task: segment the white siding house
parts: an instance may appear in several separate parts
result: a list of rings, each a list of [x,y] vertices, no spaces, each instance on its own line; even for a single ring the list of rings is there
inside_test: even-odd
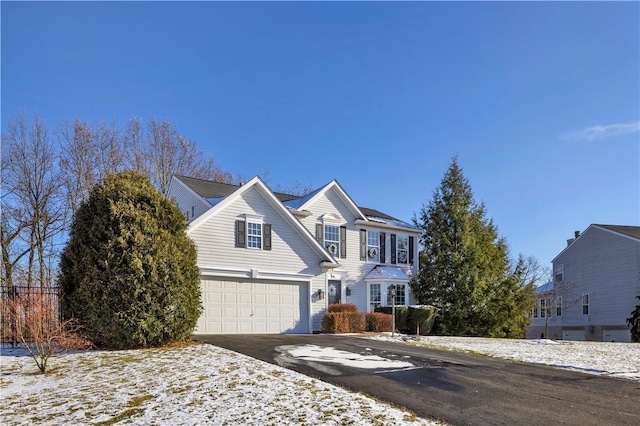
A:
[[[321,322],[329,303],[353,303],[363,312],[373,311],[375,306],[391,304],[386,292],[392,284],[397,285],[396,305],[407,305],[414,302],[407,282],[417,270],[419,230],[412,225],[371,209],[358,207],[336,180],[303,197],[273,192],[257,177],[241,186],[219,183],[179,176],[173,176],[168,193],[178,204],[189,222],[187,233],[196,244],[200,269],[204,312],[197,324],[196,334],[223,333],[309,333],[321,330]]]
[[[533,314],[533,320],[527,332],[527,338],[537,338],[544,332],[546,320],[548,324],[547,338],[571,340],[609,341],[630,342],[630,329],[626,321],[635,307],[637,301],[636,296],[640,295],[640,227],[592,224],[581,234],[577,231],[575,237],[567,241],[567,246],[553,261],[554,280],[539,289],[537,307]]]

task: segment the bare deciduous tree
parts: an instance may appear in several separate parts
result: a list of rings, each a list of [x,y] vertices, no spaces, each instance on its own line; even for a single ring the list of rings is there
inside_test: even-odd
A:
[[[194,141],[181,135],[174,123],[165,119],[161,120],[151,119],[148,124],[147,132],[144,137],[147,162],[149,169],[149,177],[162,194],[167,195],[172,174],[184,175],[196,178],[207,179],[222,182],[229,182],[233,180],[231,174],[223,171],[215,165],[213,157],[206,155],[198,149]],[[136,154],[138,158],[142,154]]]
[[[26,256],[26,286],[49,286],[52,280],[53,256],[57,251],[59,243],[56,239],[65,229],[66,212],[56,149],[49,137],[46,123],[37,117],[29,121],[24,114],[16,119],[9,121],[7,133],[2,135],[3,154],[2,181],[2,190],[3,212],[9,213],[2,220],[2,246],[4,273],[3,281],[8,284],[13,282],[16,265]]]

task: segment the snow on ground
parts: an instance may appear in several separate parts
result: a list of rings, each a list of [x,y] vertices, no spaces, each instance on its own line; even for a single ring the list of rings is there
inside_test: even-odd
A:
[[[404,335],[397,335],[393,337],[386,335],[370,337],[377,340],[398,341],[416,345],[441,349],[477,353],[499,358],[546,365],[596,374],[605,375],[640,381],[640,343],[587,342],[569,341],[557,341],[545,339],[527,340],[433,336],[422,336],[418,339]]]
[[[115,424],[154,425],[287,425],[303,424],[326,425],[398,425],[403,424],[436,425],[440,423],[419,418],[408,412],[295,372],[211,345],[195,344],[187,347],[120,351],[97,351],[64,354],[50,359],[50,372],[44,375],[38,374],[35,364],[23,349],[2,348],[0,359],[0,390],[1,396],[0,417],[6,425],[111,425]]]
[[[0,357],[0,390],[2,401],[0,412],[3,424],[20,425],[90,424],[95,425],[131,424],[138,425],[232,425],[241,424],[256,425],[307,424],[330,425],[394,425],[404,424],[437,425],[442,423],[423,419],[389,405],[277,366],[211,345],[194,344],[187,347],[121,351],[95,351],[64,354],[50,360],[51,371],[45,375],[38,374],[34,362],[23,349],[3,348]],[[417,338],[402,335],[369,337],[379,340],[394,341],[440,349],[462,351],[640,381],[640,344],[533,340],[518,340],[429,336]],[[318,364],[339,363],[365,368],[412,368],[407,365],[375,356],[366,356],[313,345],[282,347],[288,360],[295,358]]]

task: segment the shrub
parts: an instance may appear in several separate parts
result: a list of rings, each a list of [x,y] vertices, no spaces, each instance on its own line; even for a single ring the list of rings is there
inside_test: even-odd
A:
[[[353,313],[358,312],[357,306],[354,304],[329,304],[328,308],[328,312],[330,313],[335,312],[351,312]]]
[[[387,332],[392,331],[392,315],[378,312],[372,313],[366,313],[366,330],[374,332]]]
[[[360,333],[365,331],[367,325],[365,316],[363,313],[353,312],[328,312],[322,320],[322,330],[326,333]]]
[[[186,339],[192,334],[201,311],[199,273],[196,263],[196,247],[186,234],[186,220],[176,204],[158,192],[146,177],[134,172],[109,174],[103,183],[93,188],[87,201],[83,203],[74,216],[69,242],[62,252],[60,283],[63,314],[66,318],[76,317],[85,328],[88,335],[98,345],[117,348],[158,346]]]
[[[68,350],[80,350],[89,349],[94,345],[81,334],[81,329],[76,320],[70,319],[63,322],[59,320],[57,297],[41,288],[33,288],[23,294],[12,294],[10,298],[3,300],[2,312],[8,314],[4,321],[11,324],[12,337],[23,345],[31,356],[41,373],[46,373],[49,359],[56,354]]]
[[[430,333],[436,316],[436,308],[429,305],[416,305],[412,306],[396,306],[396,316],[395,320],[396,329],[400,332],[408,334],[415,334],[419,329],[419,335],[426,335]],[[377,307],[374,311],[392,315],[392,307]]]

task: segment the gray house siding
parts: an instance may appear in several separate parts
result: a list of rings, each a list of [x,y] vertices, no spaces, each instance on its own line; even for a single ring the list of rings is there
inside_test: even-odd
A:
[[[610,336],[621,336],[622,340],[627,340],[627,335],[619,330],[629,330],[626,321],[638,301],[634,298],[640,294],[640,240],[636,238],[611,231],[598,225],[592,225],[559,254],[553,261],[553,269],[562,264],[563,272],[562,316],[558,317],[554,311],[549,319],[549,337],[592,340],[600,341]],[[536,318],[528,330],[527,337],[539,337],[540,331],[544,329],[544,318]],[[583,311],[583,295],[588,295],[588,312]]]

